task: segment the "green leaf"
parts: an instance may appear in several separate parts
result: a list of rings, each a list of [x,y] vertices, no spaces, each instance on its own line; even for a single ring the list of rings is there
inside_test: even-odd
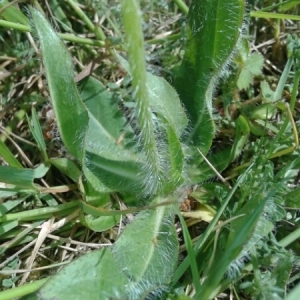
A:
[[[291,208],[295,208],[300,209],[300,187],[296,188],[290,192],[286,194],[284,198],[285,198],[285,206]]]
[[[189,167],[188,171],[189,177],[191,182],[195,184],[205,181],[211,178],[216,176],[215,172],[212,169],[207,163],[206,161],[202,161],[200,165],[198,164]],[[221,151],[216,152],[211,154],[207,156],[208,161],[209,161],[219,173],[223,171],[228,165],[230,162],[231,154],[232,150],[233,149],[228,147]],[[200,157],[198,154],[198,159],[199,161]],[[195,153],[196,156],[196,150],[194,153]]]
[[[31,111],[32,115],[32,119],[30,120],[27,115],[27,120],[29,127],[30,130],[38,146],[38,148],[42,154],[43,160],[47,162],[48,158],[46,150],[46,145],[44,140],[42,131],[38,118],[36,111],[34,107],[33,106]]]
[[[126,287],[128,284],[128,280],[116,264],[110,249],[106,247],[106,249],[97,250],[82,256],[65,267],[58,273],[47,281],[45,285],[35,294],[35,297],[29,299],[41,299],[48,300],[52,299],[61,300],[86,299],[122,299],[126,293]]]
[[[81,299],[140,299],[146,297],[154,291],[158,291],[169,284],[174,269],[177,263],[178,251],[178,244],[177,237],[173,221],[174,217],[173,209],[169,206],[163,206],[150,210],[140,212],[130,224],[126,226],[121,236],[115,244],[112,253],[108,248],[92,252],[83,256],[71,263],[56,275],[48,280],[44,286],[30,299],[74,299],[75,296]]]
[[[96,190],[103,193],[114,191],[121,191],[142,192],[146,182],[142,173],[145,168],[141,162],[143,160],[138,155],[131,152],[118,142],[120,136],[125,122],[119,110],[113,97],[98,80],[92,78],[88,78],[79,84],[80,94],[87,109],[89,117],[89,124],[85,140],[85,149],[83,170],[86,178]]]
[[[74,75],[71,57],[64,44],[56,34],[42,14],[34,8],[30,8],[34,26],[39,38],[46,73],[47,81],[58,127],[62,140],[68,151],[80,161],[83,159],[83,149],[85,133],[88,125],[88,114],[79,96],[75,83],[73,79]]]
[[[147,87],[146,75],[146,66],[144,44],[142,26],[142,13],[139,6],[139,1],[133,0],[123,0],[121,3],[121,10],[127,46],[127,53],[132,79],[132,88],[134,92],[133,96],[135,100],[137,113],[136,116],[137,123],[140,130],[140,140],[143,147],[143,150],[148,171],[151,177],[147,189],[154,193],[160,188],[161,164],[155,132],[156,126],[154,119],[153,121],[152,113],[150,108],[149,95]]]
[[[153,75],[147,71],[147,76],[146,80],[147,84],[147,88],[149,93],[149,99],[151,108],[155,110],[158,113],[165,116],[165,118],[169,121],[171,125],[176,131],[179,138],[186,128],[188,124],[188,120],[184,110],[182,106],[178,95],[174,88],[163,78],[158,76]],[[128,62],[121,56],[117,53],[114,53],[122,66],[128,73],[131,77],[131,73]]]
[[[0,166],[0,182],[6,183],[9,184],[14,185],[21,188],[26,188],[34,190],[36,190],[36,188],[33,182],[33,181],[35,177],[35,173],[33,169],[31,169],[23,168],[23,169],[6,166]]]
[[[94,188],[100,192],[117,191],[125,191],[133,193],[142,193],[147,182],[145,181],[146,175],[143,171],[142,164],[132,161],[121,160],[118,158],[124,158],[120,152],[118,157],[117,155],[111,159],[109,159],[92,152],[87,151],[85,155],[85,160],[86,166],[83,167],[84,175],[85,173],[86,178],[90,181]],[[97,148],[97,152],[102,154]],[[110,154],[113,154],[112,148]],[[108,154],[110,152],[105,152]]]
[[[52,158],[48,161],[64,174],[70,178],[75,182],[77,182],[81,174],[81,172],[75,163],[71,160],[67,158]]]
[[[243,18],[244,8],[244,2],[240,0],[201,0],[203,1],[193,0],[190,6],[188,17],[187,39],[183,61],[175,78],[174,83],[179,95],[185,106],[190,119],[190,124],[192,129],[188,140],[196,146],[202,146],[201,151],[206,154],[211,145],[214,132],[214,128],[212,120],[212,94],[218,79],[221,75],[231,56],[239,36]]]
[[[162,139],[162,132],[166,131],[168,149],[164,150],[158,147],[158,151],[163,152],[162,159],[165,166],[161,178],[165,178],[165,190],[172,189],[178,185],[178,184],[183,182],[182,172],[184,163],[184,156],[180,138],[186,129],[188,122],[187,118],[177,93],[171,85],[161,77],[160,77],[147,73],[146,79],[150,105],[158,120],[158,126],[159,138]],[[117,58],[125,70],[131,75],[131,72],[127,61],[116,53]]]
[[[184,110],[182,106],[178,95],[175,90],[164,78],[147,73],[147,87],[149,92],[150,102],[150,106],[158,113],[164,116],[175,130],[178,137],[180,137],[186,128],[188,124],[188,120]]]
[[[121,130],[125,123],[125,121],[119,109],[114,95],[106,90],[105,86],[101,82],[96,79],[92,77],[87,77],[78,83],[78,89],[80,93],[80,96],[89,114],[91,114],[102,126],[102,130],[107,132],[106,134],[114,138],[114,142],[116,143],[122,132]]]
[[[80,181],[79,182],[79,187],[83,196],[85,202],[89,204],[94,206],[99,207],[103,206],[111,202],[110,196],[109,193],[101,193],[92,186],[90,182],[86,180],[87,179],[83,176],[82,176]]]
[[[242,250],[244,245],[248,242],[254,231],[269,197],[252,197],[235,215],[240,217],[231,221],[230,231],[225,249],[217,256],[214,259],[211,267],[207,274],[205,281],[201,286],[201,291],[196,295],[204,298],[202,299],[210,299],[214,297],[214,291],[223,277],[227,269],[234,259],[236,259]]]
[[[291,250],[290,252],[285,253],[282,256],[279,264],[275,265],[275,267],[272,271],[272,275],[276,278],[276,287],[277,287],[281,288],[284,292],[286,290],[286,286],[290,279],[290,275],[295,264],[295,257]],[[286,292],[285,295],[284,299],[286,299]]]
[[[43,163],[41,164],[35,168],[33,170],[34,174],[34,178],[41,178],[45,176],[49,169],[49,165],[47,164],[43,164]]]
[[[251,112],[250,118],[252,119],[256,119],[265,120],[271,118],[274,113],[275,113],[276,109],[275,105],[274,105],[271,103],[265,103],[267,104],[262,104],[260,105]]]
[[[102,232],[107,230],[115,226],[120,220],[120,216],[103,216],[96,218],[90,215],[84,217],[84,218],[85,223],[83,224],[95,232]]]
[[[0,204],[0,216],[4,215],[5,214],[12,209],[24,201],[27,197],[27,196],[22,198],[14,200],[9,200],[2,204]]]
[[[249,87],[249,85],[253,83],[254,77],[260,75],[263,67],[264,61],[263,56],[257,53],[250,55],[244,62],[240,73],[237,82],[237,86],[240,90],[245,89]]]
[[[298,300],[300,292],[300,284],[298,284],[288,295],[286,298],[286,300]]]
[[[10,165],[8,166],[19,168],[23,168],[23,166],[21,164],[14,156],[11,152],[10,150],[2,140],[0,140],[0,154],[3,159]]]
[[[172,207],[168,206],[162,206],[154,209],[140,212],[130,224],[126,226],[121,236],[114,245],[113,255],[120,269],[124,271],[130,281],[126,288],[130,299],[142,299],[146,298],[147,294],[153,291],[158,290],[169,284],[172,275],[177,263],[178,255],[178,240],[173,222],[174,214]],[[160,202],[162,199],[156,199],[156,202]]]
[[[275,101],[275,92],[271,89],[269,84],[268,82],[264,80],[265,81],[261,81],[260,86],[261,93],[263,97],[266,102],[271,102]]]
[[[177,94],[173,87],[168,84],[163,78],[147,73],[147,85],[149,96],[150,106],[158,116],[159,124],[162,128],[161,131],[165,130],[167,135],[168,145],[165,157],[164,161],[170,161],[165,165],[169,167],[169,171],[164,170],[165,179],[167,185],[170,185],[170,189],[173,190],[178,184],[183,182],[183,174],[182,174],[184,162],[184,156],[180,138],[187,126],[188,120],[186,116]]]
[[[10,22],[19,23],[24,25],[28,25],[29,24],[29,20],[28,19],[20,10],[16,8],[13,4],[6,0],[1,0],[0,3],[0,12],[1,10],[0,16],[4,19]]]
[[[250,132],[250,128],[246,118],[242,115],[241,115],[235,120],[236,130],[235,139],[232,148],[228,163],[229,163],[236,159],[241,153],[244,146],[248,139],[248,136]]]
[[[279,12],[284,12],[289,10],[300,4],[300,1],[299,0],[296,0],[292,1],[285,1],[285,3],[280,3],[280,5],[278,9]]]

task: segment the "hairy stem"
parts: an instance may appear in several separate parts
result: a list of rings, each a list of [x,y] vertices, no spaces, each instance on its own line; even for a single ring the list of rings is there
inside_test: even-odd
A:
[[[141,130],[141,138],[150,170],[149,181],[153,186],[154,191],[158,182],[159,170],[159,159],[155,137],[153,120],[152,118],[146,81],[146,68],[143,37],[141,22],[141,13],[138,1],[136,0],[123,0],[121,3],[121,7],[125,31],[125,35],[127,40],[127,54],[132,77],[132,84],[134,92],[135,100],[137,104],[137,123]]]

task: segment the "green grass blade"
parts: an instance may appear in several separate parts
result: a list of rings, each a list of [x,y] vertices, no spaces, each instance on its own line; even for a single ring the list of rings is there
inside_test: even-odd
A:
[[[228,238],[226,247],[223,253],[218,255],[214,258],[213,263],[209,271],[205,280],[196,296],[200,297],[200,295],[205,299],[211,299],[217,295],[214,294],[217,289],[218,285],[223,277],[227,269],[233,260],[237,258],[242,249],[244,244],[249,240],[262,213],[268,199],[267,197],[264,199],[253,199],[254,201],[248,202],[241,210],[237,212],[237,215],[242,215],[242,217],[236,219],[231,222],[229,238]]]
[[[1,245],[0,250],[0,255],[1,255],[8,249],[16,245],[21,241],[27,236],[28,236],[31,231],[32,231],[44,221],[38,221],[33,223],[30,226],[20,232],[16,235],[12,239]]]
[[[46,283],[47,279],[42,279],[14,288],[15,289],[10,289],[3,291],[0,292],[0,298],[3,300],[10,300],[16,298],[22,297],[34,292],[44,285]],[[34,298],[28,297],[25,298],[21,298],[24,299],[36,299]]]
[[[186,247],[191,270],[192,271],[193,283],[195,290],[197,294],[200,290],[200,278],[198,270],[196,258],[195,253],[190,235],[186,224],[184,219],[181,214],[181,213],[177,207],[176,211],[177,210],[176,212],[178,216],[179,217],[183,232],[184,240]]]
[[[23,168],[23,166],[21,164],[14,156],[11,152],[10,150],[2,140],[0,140],[0,154],[3,159],[9,164],[9,166],[17,168]]]
[[[5,222],[4,222],[0,224],[0,236],[1,236],[6,233],[12,229],[17,227],[19,224],[20,223],[16,220],[13,221]]]
[[[27,17],[11,3],[9,1],[5,0],[1,0],[0,3],[0,16],[4,19],[10,22],[19,23],[23,25],[29,25],[29,21]]]
[[[244,173],[240,176],[235,185],[230,191],[228,195],[217,212],[207,228],[203,234],[199,239],[194,246],[195,251],[196,255],[203,246],[212,232],[217,223],[235,192],[252,168],[254,164],[251,164]],[[181,277],[189,266],[189,262],[188,258],[185,258],[183,262],[180,264],[176,270],[172,279],[172,282],[173,286],[176,282],[178,282]]]
[[[0,217],[0,222],[3,222],[15,220],[30,220],[36,218],[34,217],[39,217],[43,218],[44,215],[51,216],[55,213],[68,210],[71,209],[75,210],[76,207],[78,207],[79,203],[78,201],[75,201],[67,203],[51,207],[40,208],[26,211],[24,211],[17,213],[13,213],[4,215]]]
[[[36,190],[36,188],[34,185],[33,181],[35,177],[34,169],[30,169],[24,168],[23,169],[6,166],[0,166],[0,182],[3,182],[9,184],[14,185],[21,188],[26,188],[34,190]]]
[[[42,155],[43,159],[45,162],[48,161],[48,158],[46,150],[46,146],[43,135],[42,131],[38,118],[36,111],[34,107],[33,106],[31,111],[32,115],[32,119],[30,121],[27,115],[27,120],[29,127],[30,130],[35,140]]]
[[[286,19],[291,20],[295,20],[299,21],[300,20],[300,16],[287,14],[282,14],[269,12],[259,11],[251,11],[250,14],[251,17],[259,18],[274,19],[279,19],[283,20]]]
[[[6,213],[24,201],[28,196],[24,197],[19,199],[9,200],[1,204],[0,205],[0,216],[4,215]]]

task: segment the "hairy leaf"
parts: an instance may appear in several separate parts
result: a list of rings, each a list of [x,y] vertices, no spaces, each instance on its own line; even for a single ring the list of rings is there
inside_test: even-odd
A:
[[[130,281],[127,287],[128,299],[145,299],[147,294],[156,293],[170,282],[172,274],[177,263],[178,251],[178,243],[175,228],[173,223],[174,213],[172,207],[168,206],[162,206],[155,209],[141,212],[136,216],[133,222],[128,225],[114,246],[113,254],[120,269],[122,269]],[[155,199],[159,202],[162,199]]]
[[[202,152],[206,153],[211,145],[214,132],[212,117],[212,95],[217,81],[229,60],[239,37],[240,30],[242,23],[244,8],[244,2],[241,0],[202,0],[204,1],[193,0],[190,6],[188,17],[187,38],[184,58],[178,72],[175,77],[175,86],[187,110],[190,120],[191,130],[189,140],[192,144],[202,147]]]
[[[48,85],[58,127],[62,140],[68,151],[80,161],[83,159],[83,141],[88,123],[88,114],[84,105],[80,98],[76,85],[73,79],[74,75],[71,57],[64,44],[57,35],[43,15],[34,8],[30,8],[32,19],[40,42]],[[55,64],[53,59],[55,56]]]
[[[44,286],[32,297],[29,299],[42,299],[46,300],[55,299],[59,300],[86,299],[124,299],[125,291],[125,287],[128,283],[128,280],[120,270],[116,264],[109,248],[98,250],[82,256],[65,267],[56,275],[48,280]]]

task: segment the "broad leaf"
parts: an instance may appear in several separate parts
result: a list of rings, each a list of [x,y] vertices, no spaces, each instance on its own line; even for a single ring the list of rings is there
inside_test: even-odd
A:
[[[263,56],[257,53],[253,53],[255,54],[250,55],[244,62],[237,81],[237,85],[240,90],[248,88],[251,83],[252,85],[254,78],[254,76],[257,76],[261,74],[261,71],[263,67],[264,61]]]
[[[184,157],[182,145],[180,139],[187,126],[188,121],[178,96],[173,87],[162,78],[151,74],[147,72],[147,85],[149,96],[150,106],[158,116],[159,123],[166,132],[168,144],[166,152],[168,156],[164,158],[170,163],[166,164],[169,166],[169,173],[166,181],[170,183],[170,189],[174,189],[175,186],[183,181],[182,173],[184,162]]]
[[[95,232],[102,232],[107,230],[111,228],[117,224],[120,220],[120,216],[103,216],[96,218],[90,215],[86,216],[85,216],[83,224]]]
[[[127,293],[129,299],[143,299],[152,292],[158,291],[169,284],[172,275],[177,263],[178,255],[178,243],[175,228],[173,222],[174,215],[172,207],[168,206],[162,206],[155,209],[141,212],[136,216],[132,223],[127,226],[121,236],[117,241],[114,246],[113,254],[120,269],[124,271],[130,282],[127,286]]]
[[[62,140],[68,151],[80,161],[83,159],[83,141],[88,123],[88,114],[79,96],[76,85],[73,79],[74,75],[71,57],[64,44],[57,35],[43,15],[34,8],[30,8],[31,13],[34,26],[39,38],[46,73],[47,81],[58,127]],[[55,58],[55,63],[52,59]]]
[[[44,286],[33,296],[27,299],[41,299],[48,300],[53,299],[62,300],[85,299],[124,299],[125,292],[125,288],[128,283],[128,279],[126,277],[120,270],[116,264],[109,248],[98,250],[82,256],[65,267],[56,275],[48,280]]]
[[[201,0],[203,1],[193,0],[190,6],[188,17],[187,38],[183,61],[175,78],[175,86],[190,118],[191,129],[189,140],[193,145],[202,147],[202,152],[206,153],[210,147],[214,132],[212,117],[212,95],[217,81],[229,60],[238,39],[242,23],[244,8],[244,2],[241,0]]]
[[[104,130],[110,135],[115,138],[115,142],[119,137],[122,132],[122,128],[124,125],[125,121],[117,105],[116,99],[111,92],[109,92],[101,82],[96,79],[92,77],[87,77],[78,83],[78,89],[80,93],[80,96],[89,113],[94,116],[95,119],[102,124]]]
[[[96,190],[100,192],[121,191],[141,192],[146,182],[142,173],[145,168],[141,162],[143,160],[138,155],[133,153],[123,145],[117,141],[122,133],[122,127],[126,124],[117,106],[112,94],[108,92],[102,84],[97,80],[93,78],[88,78],[79,84],[80,94],[87,109],[89,118],[89,124],[85,139],[85,149],[83,170],[86,178]]]

